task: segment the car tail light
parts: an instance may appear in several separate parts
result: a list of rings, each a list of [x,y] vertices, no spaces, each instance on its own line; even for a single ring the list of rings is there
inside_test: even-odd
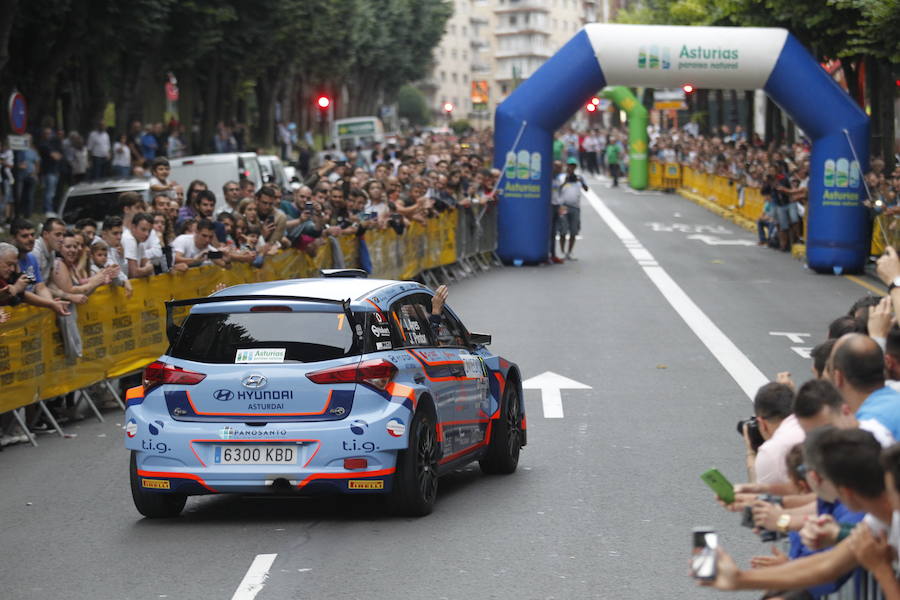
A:
[[[383,390],[397,372],[397,367],[392,363],[383,359],[362,362],[358,364],[332,368],[307,374],[307,378],[315,383],[322,384],[349,383],[361,383],[370,385]]]
[[[281,305],[258,305],[250,308],[250,312],[292,312],[292,310],[289,306]]]
[[[364,469],[368,467],[368,463],[366,458],[350,458],[348,459],[344,459],[343,463],[345,469],[349,470],[360,469]]]
[[[199,383],[205,379],[206,375],[204,374],[182,369],[178,367],[159,361],[155,361],[145,368],[143,376],[143,385],[145,393],[151,389],[163,384],[193,385]]]

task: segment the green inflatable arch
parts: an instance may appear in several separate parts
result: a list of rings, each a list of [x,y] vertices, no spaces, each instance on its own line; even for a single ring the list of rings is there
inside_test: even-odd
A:
[[[629,184],[632,189],[643,190],[648,186],[648,137],[647,133],[648,111],[635,97],[627,87],[623,86],[606,87],[602,92],[602,96],[614,102],[617,107],[626,113],[628,126]]]

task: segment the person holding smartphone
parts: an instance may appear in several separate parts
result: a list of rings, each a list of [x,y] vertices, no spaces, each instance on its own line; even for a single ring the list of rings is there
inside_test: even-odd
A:
[[[19,250],[16,246],[6,243],[0,243],[0,305],[14,306],[23,303],[52,310],[61,316],[67,316],[69,313],[67,309],[69,302],[38,294],[33,291],[36,281],[30,273],[26,274],[19,270]]]
[[[216,249],[212,244],[215,234],[215,225],[207,219],[203,219],[198,222],[194,233],[185,233],[175,238],[171,244],[175,265],[184,264],[190,267],[195,267],[212,264],[225,267],[230,258],[225,253]]]

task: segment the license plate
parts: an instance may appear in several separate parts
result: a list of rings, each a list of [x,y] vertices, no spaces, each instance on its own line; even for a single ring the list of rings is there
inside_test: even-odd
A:
[[[235,444],[231,445],[215,445],[214,450],[214,463],[219,464],[252,465],[295,464],[297,460],[297,446],[281,445]]]

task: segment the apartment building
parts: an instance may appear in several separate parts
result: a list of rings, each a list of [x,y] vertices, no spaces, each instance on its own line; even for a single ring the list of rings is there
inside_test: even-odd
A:
[[[436,115],[444,114],[443,107],[448,102],[453,105],[452,119],[467,118],[477,126],[489,125],[495,108],[523,80],[530,76],[586,23],[610,18],[610,4],[618,5],[618,0],[453,0],[454,14],[448,22],[444,38],[434,52],[434,68],[430,77],[419,84]]]

